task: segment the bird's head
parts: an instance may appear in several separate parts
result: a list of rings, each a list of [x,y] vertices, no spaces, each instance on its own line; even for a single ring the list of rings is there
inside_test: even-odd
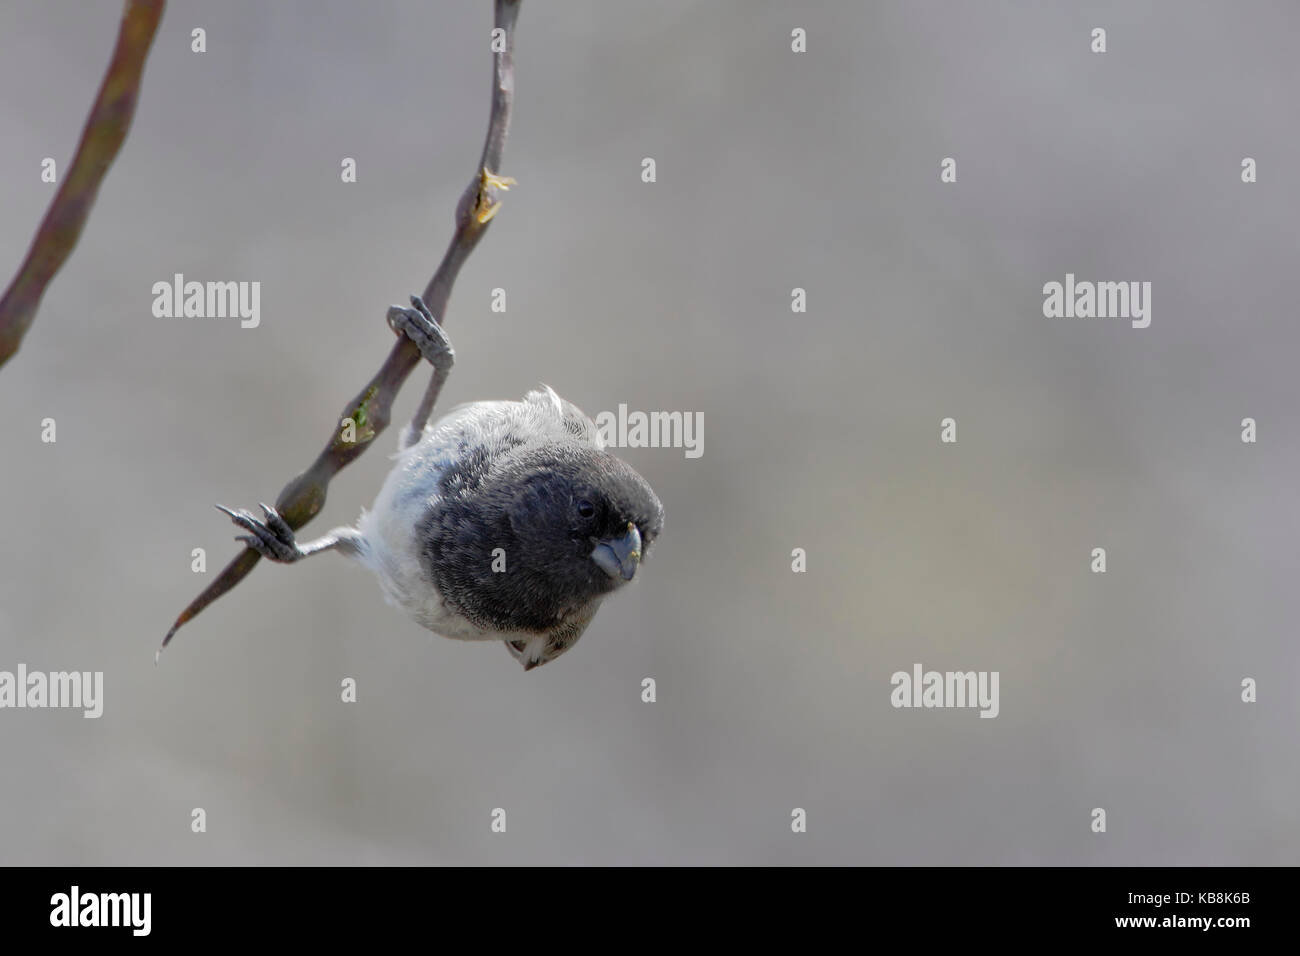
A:
[[[512,635],[534,635],[510,651],[530,667],[554,659],[578,639],[605,596],[634,578],[662,529],[664,509],[646,481],[624,462],[606,452],[574,440],[518,450],[480,483],[463,483],[455,493],[446,493],[430,508],[419,529],[422,559],[441,600],[483,631]]]
[[[543,453],[525,457],[514,480],[516,491],[509,510],[509,522],[526,573],[554,592],[581,604],[606,594],[633,579],[663,527],[663,507],[647,482],[631,467],[608,452],[575,444],[549,447]]]

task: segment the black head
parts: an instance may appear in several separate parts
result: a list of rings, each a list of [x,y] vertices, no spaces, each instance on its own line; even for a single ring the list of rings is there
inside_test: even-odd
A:
[[[575,441],[514,452],[476,487],[436,508],[425,537],[425,560],[441,593],[477,624],[504,631],[547,632],[593,608],[593,603],[633,578],[663,527],[663,507],[646,481],[626,463],[608,453]]]
[[[547,578],[558,589],[591,596],[607,593],[633,577],[663,526],[663,507],[646,481],[626,463],[607,452],[576,444],[553,447],[539,454],[524,455],[508,479],[516,489],[509,513],[511,528],[532,571]]]

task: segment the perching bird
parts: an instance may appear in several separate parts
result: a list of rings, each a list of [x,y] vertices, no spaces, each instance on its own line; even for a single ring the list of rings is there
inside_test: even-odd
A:
[[[408,434],[371,511],[363,511],[356,527],[341,527],[314,541],[297,545],[291,528],[273,508],[263,504],[264,518],[218,506],[250,534],[238,538],[271,560],[287,563],[334,548],[374,570],[389,602],[406,610],[419,624],[445,637],[468,640],[501,640],[526,671],[556,658],[576,643],[607,595],[632,579],[661,530],[664,510],[648,483],[627,464],[603,449],[595,424],[575,406],[545,387],[528,393],[522,401],[484,401],[458,406],[417,436]],[[410,336],[444,379],[455,358],[444,332],[417,297],[411,310],[394,306],[387,317],[397,333]]]

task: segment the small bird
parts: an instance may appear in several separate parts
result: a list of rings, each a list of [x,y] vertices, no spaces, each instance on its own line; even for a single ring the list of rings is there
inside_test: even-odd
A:
[[[500,640],[526,671],[555,659],[577,642],[607,595],[632,580],[663,527],[663,507],[648,483],[631,467],[604,449],[594,422],[546,385],[517,401],[480,401],[458,406],[416,435],[407,430],[394,465],[370,511],[363,511],[356,526],[343,526],[299,546],[290,527],[272,507],[262,503],[263,517],[217,505],[248,533],[238,538],[272,561],[290,563],[326,550],[339,550],[375,572],[388,602],[403,609],[419,624],[448,639]],[[387,319],[397,333],[408,335],[444,378],[455,357],[443,330],[416,296],[411,308],[391,307]]]

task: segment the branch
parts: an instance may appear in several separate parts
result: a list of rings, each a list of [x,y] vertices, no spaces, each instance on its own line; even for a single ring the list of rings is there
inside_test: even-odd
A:
[[[447,303],[460,268],[481,239],[500,205],[499,192],[514,182],[494,175],[501,161],[509,126],[514,87],[513,58],[514,33],[521,0],[495,0],[495,26],[505,31],[504,51],[494,54],[494,77],[490,120],[479,169],[461,197],[455,215],[456,230],[439,266],[425,290],[423,300],[440,324],[445,321]],[[390,423],[392,402],[406,379],[421,360],[418,350],[409,338],[401,336],[378,372],[344,409],[340,418],[355,422],[355,441],[345,441],[338,426],[313,464],[284,487],[275,502],[276,509],[294,530],[300,529],[319,513],[325,502],[329,481],[343,468],[362,454]],[[178,629],[239,583],[256,565],[262,556],[247,546],[181,614],[166,634],[159,652],[168,645]],[[434,378],[410,426],[417,435],[427,422],[437,392]]]
[[[0,367],[14,355],[33,321],[46,287],[68,258],[77,243],[103,179],[125,139],[134,114],[144,64],[165,7],[165,0],[127,0],[114,53],[85,125],[73,161],[38,230],[24,262],[0,302]]]

